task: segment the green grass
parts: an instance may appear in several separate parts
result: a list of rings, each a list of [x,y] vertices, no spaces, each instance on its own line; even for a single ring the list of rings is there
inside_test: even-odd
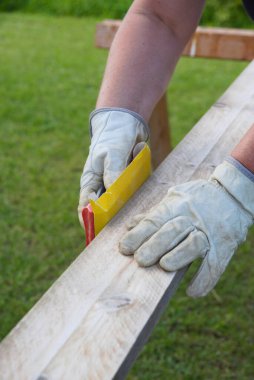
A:
[[[84,238],[76,216],[80,174],[88,151],[89,139],[87,119],[94,106],[104,67],[107,53],[92,47],[96,19],[82,18],[78,19],[16,14],[0,14],[0,216],[0,269],[0,336],[4,337],[8,332],[82,250],[84,246]],[[181,380],[253,379],[254,367],[254,352],[253,348],[254,330],[253,326],[254,304],[253,300],[254,278],[253,272],[254,262],[253,249],[254,235],[252,231],[247,242],[239,250],[216,289],[216,293],[201,300],[192,300],[185,296],[185,288],[195,268],[193,267],[163,316],[129,375],[128,380],[170,379]],[[186,59],[182,59],[169,89],[170,113],[174,145],[178,142],[245,67],[246,63]]]
[[[97,16],[111,18],[123,18],[132,2],[132,0],[106,0],[108,1],[100,0],[1,0],[0,5],[0,11],[4,11],[9,12],[18,11],[37,13],[42,13],[55,15],[84,16]],[[253,24],[249,17],[247,17],[241,0],[224,0],[222,3],[221,0],[210,0],[206,2],[205,10],[202,17],[201,22],[204,25],[216,25],[228,27],[247,28],[253,27]]]

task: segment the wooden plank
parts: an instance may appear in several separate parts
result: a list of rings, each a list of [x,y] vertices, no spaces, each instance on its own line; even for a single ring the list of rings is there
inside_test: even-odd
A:
[[[167,97],[166,92],[160,100],[154,109],[149,122],[150,132],[150,143],[152,155],[152,164],[154,169],[158,167],[158,166],[167,156],[171,150],[171,142],[170,133],[169,118],[167,106]]]
[[[111,45],[115,35],[121,24],[121,20],[104,20],[104,21],[97,24],[96,27],[95,43],[96,47],[103,48],[110,48]]]
[[[254,59],[254,30],[245,30],[221,28],[210,28],[198,27],[192,38],[183,51],[183,55],[193,57],[227,59],[236,60],[250,60]]]
[[[254,30],[246,30],[222,28],[216,28],[198,27],[196,31],[184,50],[183,55],[193,57],[214,58],[238,60],[250,60],[254,59]],[[95,42],[97,47],[104,48],[109,48],[117,31],[121,24],[121,21],[117,20],[105,20],[97,25]]]
[[[148,336],[154,324],[179,282],[183,272],[167,273],[155,266],[147,269],[138,267],[133,258],[120,255],[118,251],[118,243],[125,230],[125,223],[133,215],[148,209],[159,201],[165,194],[169,186],[196,178],[206,178],[231,150],[253,123],[254,115],[254,88],[252,79],[254,75],[254,61],[248,67],[226,92],[203,117],[186,137],[158,168],[152,176],[119,214],[110,222],[93,242],[73,263],[3,341],[0,346],[0,371],[2,379],[38,379],[42,380],[71,379],[105,380],[115,378],[122,379],[127,372],[137,353]]]

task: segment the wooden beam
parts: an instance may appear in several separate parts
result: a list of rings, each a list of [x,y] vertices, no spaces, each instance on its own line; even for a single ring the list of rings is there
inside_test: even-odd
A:
[[[238,29],[198,27],[193,36],[184,49],[183,55],[193,57],[213,58],[237,60],[250,60],[254,59],[254,30],[244,30]],[[95,42],[97,47],[104,48],[109,48],[117,31],[121,24],[121,21],[117,20],[106,20],[97,24],[96,31],[96,37]]]
[[[103,22],[97,23],[96,27],[95,42],[96,47],[109,49],[111,45],[115,35],[120,26],[122,21],[120,20],[104,20]]]
[[[160,163],[165,159],[172,149],[170,132],[169,119],[167,103],[167,94],[165,93],[155,107],[152,114],[149,122],[150,132],[150,141],[152,156],[152,164],[154,169],[157,168]]]
[[[231,150],[253,123],[254,117],[254,61],[247,68],[219,100],[211,108],[177,147],[163,162],[135,196],[131,199],[123,210],[109,223],[88,248],[83,251],[73,263],[2,342],[0,346],[0,371],[2,379],[73,380],[85,379],[90,380],[105,380],[115,378],[123,379],[141,347],[144,343],[161,313],[169,301],[184,272],[166,273],[156,266],[146,269],[138,267],[132,257],[125,257],[119,254],[118,249],[119,240],[125,232],[125,224],[134,214],[147,210],[162,199],[170,186],[198,178],[206,178]]]
[[[254,30],[226,29],[228,28],[210,28],[198,27],[192,38],[184,49],[183,55],[192,57],[213,58],[235,60],[250,60],[254,59]]]

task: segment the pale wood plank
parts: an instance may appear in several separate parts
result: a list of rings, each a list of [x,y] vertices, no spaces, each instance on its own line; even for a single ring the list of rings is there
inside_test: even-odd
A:
[[[207,177],[215,167],[229,152],[251,125],[254,119],[254,88],[252,79],[254,74],[254,62],[248,67],[229,89],[197,124],[186,137],[158,168],[142,188],[67,270],[4,340],[0,346],[0,372],[3,379],[23,379],[100,379],[123,378],[142,344],[147,337],[158,316],[169,300],[183,273],[165,273],[156,266],[148,269],[139,268],[132,258],[121,256],[118,252],[118,243],[125,230],[124,224],[133,215],[148,209],[162,198],[166,193],[168,186],[195,178]]]
[[[254,59],[254,30],[246,30],[223,28],[216,28],[198,27],[193,36],[183,51],[183,55],[193,57],[214,58],[238,60],[250,60]],[[106,20],[97,24],[95,42],[96,46],[102,48],[108,48],[110,47],[116,33],[121,24],[121,20]]]

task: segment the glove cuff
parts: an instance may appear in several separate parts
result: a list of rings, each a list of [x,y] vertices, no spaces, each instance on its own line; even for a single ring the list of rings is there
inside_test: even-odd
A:
[[[252,172],[243,165],[236,159],[231,156],[228,156],[225,160],[230,163],[241,172],[246,176],[254,183],[254,173]]]
[[[228,161],[225,161],[217,167],[209,179],[218,181],[227,191],[230,194],[240,203],[242,207],[254,217],[254,181],[241,170],[232,163]]]
[[[90,135],[91,139],[93,135],[92,128],[92,120],[94,116],[100,113],[106,113],[113,112],[126,113],[133,117],[134,118],[143,125],[147,135],[146,140],[147,142],[150,136],[149,126],[148,125],[142,116],[135,112],[127,109],[115,107],[106,107],[104,108],[100,108],[95,110],[91,113],[89,118],[90,130]]]

